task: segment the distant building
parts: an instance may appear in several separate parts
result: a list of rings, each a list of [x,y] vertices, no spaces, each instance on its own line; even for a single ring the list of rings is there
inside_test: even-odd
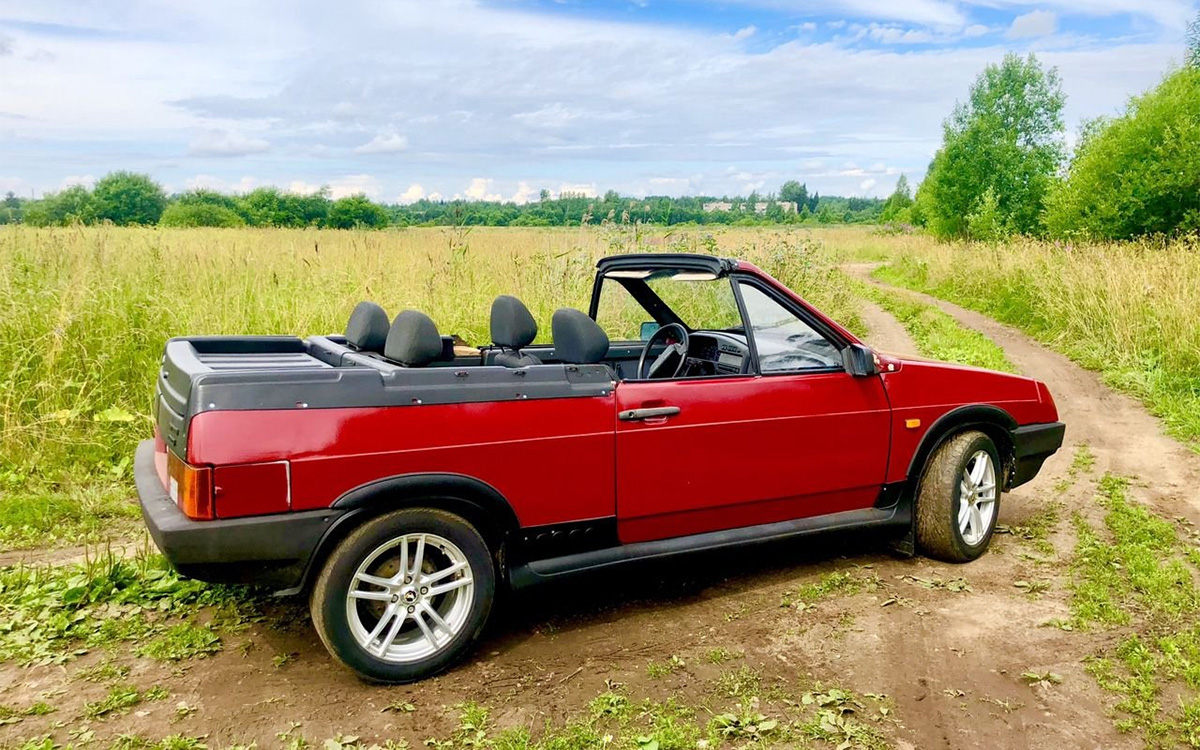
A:
[[[713,201],[702,204],[704,212],[727,212],[733,210],[733,203],[725,201]],[[796,202],[779,201],[775,203],[782,209],[784,213],[795,213],[798,211]],[[754,204],[754,210],[756,214],[765,214],[770,206],[770,202],[758,202]]]

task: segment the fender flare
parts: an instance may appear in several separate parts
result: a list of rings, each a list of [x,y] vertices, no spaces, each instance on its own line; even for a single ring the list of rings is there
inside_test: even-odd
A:
[[[975,404],[955,408],[945,413],[934,422],[926,432],[910,460],[906,479],[914,492],[929,458],[950,435],[967,428],[979,428],[991,437],[995,443],[1006,469],[1012,460],[1012,445],[1011,432],[1018,427],[1017,421],[1006,411],[996,406],[985,404]]]
[[[277,593],[283,595],[300,593],[306,589],[315,572],[338,543],[363,522],[386,511],[422,505],[428,505],[459,514],[475,525],[501,563],[500,549],[508,535],[521,527],[515,512],[506,498],[490,484],[471,476],[449,473],[414,473],[381,478],[348,490],[332,502],[331,509],[346,511],[331,524],[312,551],[298,585]]]
[[[450,500],[472,505],[489,514],[502,529],[509,530],[519,528],[519,521],[510,503],[495,487],[481,480],[467,475],[452,473],[414,473],[381,478],[354,488],[344,493],[332,503],[332,507],[338,509],[374,508],[382,506],[405,507],[408,499],[421,500]]]

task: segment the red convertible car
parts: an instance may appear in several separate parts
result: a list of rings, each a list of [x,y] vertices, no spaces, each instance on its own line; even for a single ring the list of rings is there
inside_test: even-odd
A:
[[[1001,492],[1029,480],[1062,444],[1064,430],[1047,386],[1029,378],[878,353],[752,264],[699,254],[616,255],[599,261],[589,312],[560,308],[550,321],[552,343],[536,345],[538,323],[519,299],[501,295],[491,307],[491,345],[470,351],[442,336],[429,316],[407,309],[393,319],[369,301],[355,308],[344,336],[175,338],[165,348],[154,401],[156,434],[137,448],[136,479],[144,519],[158,547],[181,573],[206,581],[266,584],[283,593],[307,593],[316,630],[334,657],[369,680],[404,683],[431,675],[459,659],[482,630],[498,591],[639,562],[849,529],[873,529],[937,559],[968,562],[985,552],[996,524]]]

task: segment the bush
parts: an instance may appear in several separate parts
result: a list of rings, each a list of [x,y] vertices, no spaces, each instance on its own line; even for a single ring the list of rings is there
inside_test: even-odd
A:
[[[1002,239],[1008,234],[1003,217],[1001,213],[999,200],[994,189],[990,186],[976,203],[975,210],[966,217],[967,223],[967,233],[971,239],[986,242],[994,242]]]
[[[91,193],[85,187],[76,185],[57,193],[48,194],[40,200],[32,201],[25,207],[22,218],[24,223],[39,227],[52,226],[68,226],[75,223],[92,223],[97,216]]]
[[[361,194],[340,199],[334,202],[328,211],[327,226],[340,229],[365,228],[377,229],[386,227],[389,223],[388,213],[380,206],[373,203],[365,196]]]
[[[173,203],[165,209],[158,224],[165,227],[237,227],[245,225],[242,219],[232,208],[220,205],[208,203]]]
[[[1046,191],[1063,158],[1062,115],[1064,99],[1056,69],[1044,70],[1033,55],[1024,59],[1009,53],[999,65],[988,66],[973,83],[967,102],[958,104],[945,123],[943,147],[936,153],[917,195],[917,211],[934,234],[942,238],[961,237],[972,233],[967,218],[984,210],[995,214],[987,217],[989,231],[1039,234]]]
[[[96,183],[92,196],[96,221],[109,221],[118,225],[148,225],[157,224],[167,204],[166,195],[161,186],[145,175],[122,171],[108,174]]]
[[[1061,237],[1082,236],[1097,239],[1125,239],[1147,234],[1174,234],[1200,230],[1200,68],[1185,68],[1167,76],[1157,88],[1130,102],[1125,113],[1116,119],[1095,121],[1086,127],[1066,180],[1055,185],[1048,199],[1045,221],[1050,234]]]

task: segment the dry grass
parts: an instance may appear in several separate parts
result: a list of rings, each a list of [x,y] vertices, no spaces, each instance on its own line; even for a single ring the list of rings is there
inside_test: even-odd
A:
[[[915,288],[978,310],[1023,329],[1061,351],[1089,369],[1100,371],[1108,384],[1137,396],[1164,421],[1170,433],[1200,448],[1200,239],[1184,240],[1168,244],[1144,243],[1070,246],[1033,242],[994,246],[952,244],[940,245],[914,237],[892,243],[893,266],[880,272],[881,278]]]
[[[457,333],[473,343],[487,342],[490,303],[499,293],[516,294],[528,304],[548,339],[549,317],[558,306],[588,307],[596,259],[605,255],[636,250],[695,251],[743,257],[762,266],[847,325],[858,327],[855,297],[831,258],[808,233],[758,229],[678,230],[606,227],[563,229],[418,229],[372,232],[253,229],[125,229],[106,227],[52,229],[0,228],[0,394],[0,546],[37,544],[50,535],[70,537],[101,531],[113,518],[132,513],[129,457],[136,442],[151,433],[149,408],[157,362],[166,339],[172,335],[267,333],[307,335],[340,331],[355,302],[374,299],[392,313],[411,307],[430,313],[443,333]]]
[[[490,301],[500,293],[516,294],[527,303],[547,334],[551,311],[560,306],[587,308],[596,258],[636,250],[695,251],[742,257],[759,265],[853,330],[861,330],[855,286],[836,269],[844,258],[895,260],[888,278],[965,304],[1025,328],[1145,400],[1178,437],[1200,439],[1200,254],[1195,244],[1078,247],[1068,250],[1035,243],[1003,247],[940,245],[923,236],[877,236],[860,227],[818,229],[593,227],[553,229],[415,229],[372,232],[254,229],[161,230],[105,228],[32,229],[0,227],[0,459],[0,548],[106,535],[117,520],[134,516],[129,460],[135,442],[150,433],[149,402],[162,345],[170,335],[263,333],[314,334],[341,330],[354,303],[371,298],[393,313],[410,306],[430,313],[443,332],[486,343]]]

